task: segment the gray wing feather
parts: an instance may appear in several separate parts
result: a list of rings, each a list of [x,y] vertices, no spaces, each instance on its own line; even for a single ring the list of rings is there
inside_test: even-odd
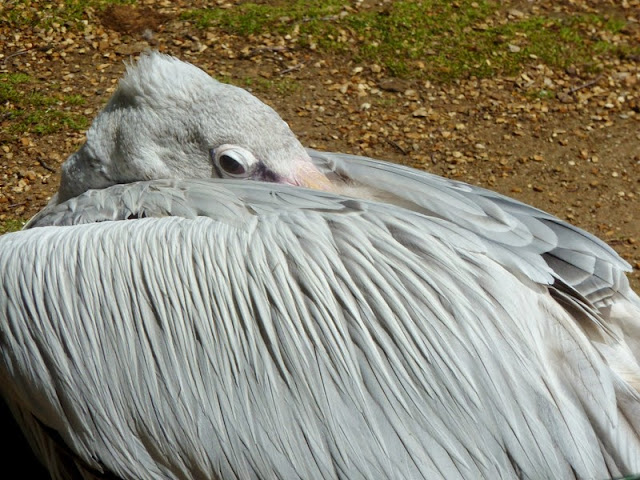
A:
[[[598,307],[609,305],[617,294],[622,294],[640,306],[637,298],[629,289],[625,273],[631,268],[612,248],[596,237],[551,215],[498,193],[403,166],[359,156],[308,150],[314,162],[326,173],[343,180],[365,185],[397,202],[404,207],[452,221],[487,240],[492,255],[507,267],[523,272],[535,281],[552,283],[553,278],[539,274],[545,270],[539,263],[544,262],[551,266],[554,279],[568,283]]]
[[[640,470],[638,396],[585,335],[582,324],[589,323],[613,349],[617,340],[601,329],[598,313],[569,294],[583,318],[579,321],[551,297],[547,287],[515,276],[488,255],[487,241],[449,221],[391,206],[273,185],[196,181],[160,181],[115,187],[86,194],[53,209],[30,226],[52,223],[75,226],[34,228],[0,237],[0,267],[4,273],[0,298],[0,384],[8,401],[21,413],[27,429],[49,450],[47,431],[56,431],[80,468],[93,472],[109,471],[124,478],[327,479],[418,478],[604,478]]]

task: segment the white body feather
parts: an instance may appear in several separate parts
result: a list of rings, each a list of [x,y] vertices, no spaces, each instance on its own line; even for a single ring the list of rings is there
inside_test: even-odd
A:
[[[144,95],[144,82],[163,83],[144,69],[184,68],[179,61],[153,54],[143,60],[92,127],[87,145],[68,160],[60,195],[21,232],[0,236],[0,386],[5,399],[54,479],[70,478],[79,472],[85,478],[257,479],[608,478],[640,472],[639,301],[623,274],[628,265],[600,240],[543,212],[488,191],[372,159],[305,150],[292,140],[253,139],[241,122],[229,128],[219,117],[206,122],[206,105],[230,112],[236,103],[254,103],[225,85],[224,97],[203,106],[200,97],[177,93],[163,99],[178,125],[155,124],[140,146],[131,137],[120,144],[106,133],[116,129],[126,136],[128,122],[119,110],[125,97],[133,119],[161,105]],[[195,146],[243,141],[274,177],[286,175],[286,161],[308,161],[334,185],[329,193],[264,182],[227,180],[152,180],[160,176],[183,178],[178,161],[185,154],[188,177],[207,178],[212,170]],[[218,84],[194,73],[196,90],[212,95]],[[183,136],[164,164],[161,152],[172,144],[159,131]],[[172,109],[197,102],[196,117],[179,117]],[[254,118],[276,113],[258,106]],[[160,166],[145,170],[145,154]],[[366,192],[366,200],[337,194]],[[129,153],[113,156],[125,144]],[[84,180],[71,188],[75,175]]]

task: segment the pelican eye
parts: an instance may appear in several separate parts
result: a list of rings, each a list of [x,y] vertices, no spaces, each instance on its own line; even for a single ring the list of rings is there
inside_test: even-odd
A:
[[[218,160],[220,168],[225,172],[232,175],[242,175],[246,173],[246,168],[239,162],[229,155],[223,154]]]
[[[226,177],[248,177],[254,171],[258,161],[251,152],[241,147],[233,145],[223,145],[211,151],[213,160],[218,170],[219,175]]]

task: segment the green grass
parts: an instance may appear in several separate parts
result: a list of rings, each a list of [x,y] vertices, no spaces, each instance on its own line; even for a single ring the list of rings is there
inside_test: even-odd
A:
[[[88,19],[87,14],[89,10],[101,11],[110,5],[119,4],[135,4],[136,0],[65,0],[51,3],[37,2],[30,0],[5,0],[0,8],[0,23],[15,29],[29,27],[50,27],[55,24],[73,28],[77,27],[84,20]]]
[[[532,62],[544,62],[550,66],[562,68],[572,64],[597,69],[599,56],[623,56],[640,54],[640,46],[633,44],[617,44],[591,36],[593,28],[614,34],[619,33],[627,23],[624,19],[604,18],[594,14],[555,17],[537,16],[506,21],[507,14],[500,2],[461,0],[454,2],[441,0],[423,1],[395,1],[382,9],[364,9],[356,11],[349,7],[351,2],[335,0],[317,0],[309,2],[274,2],[270,4],[243,3],[228,9],[192,9],[181,16],[201,29],[214,27],[239,36],[248,36],[268,33],[289,34],[304,48],[313,48],[325,53],[348,56],[357,62],[375,62],[385,67],[390,74],[405,77],[421,77],[447,81],[470,76],[487,77],[502,74],[513,75]]]
[[[628,22],[623,18],[593,14],[548,16],[544,14],[507,20],[507,7],[497,0],[398,0],[381,7],[354,9],[348,0],[274,1],[266,3],[243,2],[230,8],[213,8],[191,9],[182,13],[181,18],[202,29],[215,28],[243,37],[249,37],[269,33],[292,36],[301,47],[339,56],[360,63],[379,63],[390,75],[447,81],[474,76],[516,75],[526,64],[542,62],[552,67],[580,66],[589,71],[598,69],[602,58],[616,56],[623,57],[640,55],[640,45],[622,42],[615,44],[610,39],[594,37],[591,30],[620,34]],[[0,8],[0,24],[16,29],[32,26],[47,27],[54,25],[82,29],[82,21],[89,19],[89,13],[104,10],[107,6],[117,4],[135,4],[135,0],[62,0],[48,4],[29,0],[8,0]]]
[[[0,221],[0,235],[16,231],[21,230],[26,222],[26,221],[22,220],[13,219],[7,220]]]
[[[510,57],[510,62],[502,62],[507,73],[513,73],[528,59],[535,58],[550,66],[561,67],[566,67],[570,65],[582,65],[588,70],[596,70],[598,66],[598,57],[607,55],[623,57],[629,55],[640,53],[640,48],[636,45],[616,45],[603,40],[591,38],[589,31],[594,28],[616,34],[622,26],[619,22],[604,19],[594,15],[579,15],[565,18],[554,18],[534,17],[494,29],[487,33],[495,38],[506,38],[508,42],[518,39],[522,47],[519,53],[502,53],[502,57]]]
[[[0,78],[0,123],[3,133],[9,136],[8,141],[26,133],[43,134],[51,134],[67,128],[80,131],[86,129],[89,124],[89,119],[80,114],[63,110],[65,106],[73,105],[77,106],[84,104],[84,98],[78,95],[64,95],[60,93],[54,93],[46,95],[34,90],[30,87],[32,80],[29,76],[21,73],[1,73]],[[57,86],[51,83],[47,89],[54,90]]]
[[[280,78],[270,79],[259,77],[246,77],[237,82],[239,87],[250,89],[256,93],[274,92],[282,96],[293,94],[301,88],[301,83],[286,77]]]
[[[348,2],[339,0],[305,1],[298,0],[291,2],[272,2],[273,5],[246,3],[241,4],[231,9],[212,8],[191,10],[182,14],[182,18],[193,21],[199,28],[206,28],[210,26],[220,27],[230,33],[241,35],[248,35],[261,33],[274,29],[284,33],[293,24],[304,24],[311,25],[312,30],[315,23],[324,21],[326,17],[338,14]]]

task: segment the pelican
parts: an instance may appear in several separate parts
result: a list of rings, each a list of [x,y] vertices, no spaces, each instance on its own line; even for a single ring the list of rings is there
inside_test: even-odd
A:
[[[602,479],[640,473],[640,300],[625,278],[630,266],[600,239],[547,213],[491,191],[377,159],[306,149],[277,113],[245,90],[216,81],[201,69],[170,56],[151,51],[129,66],[115,93],[90,126],[85,144],[64,162],[58,194],[20,231],[0,237],[0,392],[33,449],[54,479],[456,479]]]

